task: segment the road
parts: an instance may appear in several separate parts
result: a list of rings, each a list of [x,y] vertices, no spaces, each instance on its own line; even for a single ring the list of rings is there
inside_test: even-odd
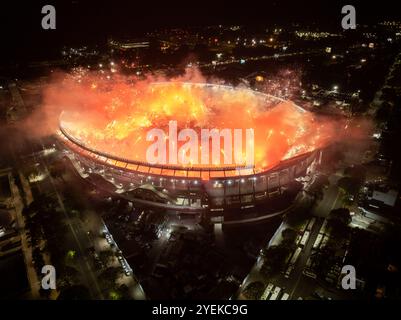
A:
[[[73,243],[68,244],[73,247],[77,247],[79,254],[77,258],[77,266],[84,279],[86,285],[90,292],[91,296],[95,299],[102,299],[103,295],[101,291],[96,277],[89,263],[90,259],[85,249],[86,249],[85,235],[82,229],[81,230],[74,228],[71,217],[65,208],[62,197],[54,180],[50,174],[46,157],[39,156],[35,156],[29,160],[31,160],[31,165],[34,166],[37,162],[43,167],[46,175],[49,179],[50,184],[50,188],[45,191],[53,190],[56,196],[59,206],[64,214],[66,223],[71,232]],[[17,109],[21,114],[26,114],[26,109],[25,104],[17,86],[14,84],[10,84],[10,90]],[[10,142],[10,149],[16,159],[15,163],[18,163],[16,154],[15,153],[14,145]],[[43,142],[39,139],[43,152],[45,149]],[[28,270],[29,275],[29,261],[26,261]],[[32,150],[31,154],[34,154],[34,150]]]
[[[340,195],[339,188],[335,185],[339,177],[337,176],[331,176],[330,179],[331,184],[324,192],[323,198],[313,211],[313,215],[318,218],[312,227],[309,238],[305,246],[300,255],[295,268],[292,273],[292,275],[288,280],[286,285],[287,289],[290,293],[290,297],[294,298],[308,296],[310,295],[312,287],[309,278],[303,275],[303,271],[312,251],[312,249],[324,220],[329,214],[331,210],[341,207],[342,203],[339,200]]]
[[[85,196],[81,192],[80,188],[76,188],[72,189],[68,189],[70,194],[72,193],[74,199],[76,199],[83,203],[85,208],[81,213],[83,219],[72,218],[72,226],[76,233],[80,238],[81,243],[87,248],[94,247],[97,253],[106,250],[112,249],[109,243],[105,239],[104,237],[100,236],[106,228],[105,224],[99,213],[94,211],[91,205]],[[123,275],[118,279],[117,283],[127,285],[130,291],[131,297],[135,300],[146,300],[146,296],[140,284],[135,277],[135,269],[134,274],[130,276]],[[67,170],[63,177],[63,184],[70,186],[75,186],[80,185],[81,176],[73,169],[72,171]],[[120,265],[117,259],[115,259],[118,263],[114,266],[118,266]],[[118,247],[118,243],[114,243],[116,247]],[[87,235],[89,231],[92,236]]]

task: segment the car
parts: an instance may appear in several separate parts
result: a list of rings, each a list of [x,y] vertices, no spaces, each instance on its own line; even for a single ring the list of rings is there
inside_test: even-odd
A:
[[[289,278],[290,275],[294,267],[293,265],[290,265],[287,269],[285,273],[285,277],[284,275],[285,278]]]
[[[331,297],[329,297],[325,296],[323,292],[322,291],[318,289],[319,290],[314,290],[316,291],[312,294],[316,297],[322,300],[332,300]]]
[[[273,291],[272,295],[270,296],[269,300],[277,300],[280,293],[282,289],[279,287],[277,285]]]
[[[281,298],[281,300],[288,300],[289,298],[289,294],[288,293],[284,293]]]
[[[317,277],[316,273],[315,273],[312,271],[308,269],[304,270],[303,273],[304,275],[313,279],[316,279]]]

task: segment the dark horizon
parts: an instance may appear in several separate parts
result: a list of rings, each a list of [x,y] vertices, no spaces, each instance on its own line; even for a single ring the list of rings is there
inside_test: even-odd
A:
[[[104,1],[99,3],[92,1],[40,1],[26,3],[19,1],[3,4],[0,16],[1,30],[3,30],[3,48],[2,53],[7,60],[19,57],[43,56],[64,45],[103,43],[109,36],[124,37],[139,37],[150,31],[157,29],[180,27],[199,27],[211,25],[243,25],[250,28],[259,27],[267,27],[277,25],[289,25],[299,23],[303,26],[314,26],[329,30],[340,31],[341,9],[344,4],[352,4],[356,7],[357,24],[371,24],[387,19],[397,19],[401,17],[396,3],[386,1],[380,5],[364,2],[334,1],[329,3],[313,0],[299,2],[287,1],[256,1],[243,3],[223,1],[206,1],[190,4],[181,0],[176,1],[139,3],[119,0],[115,1]],[[46,4],[53,4],[56,8],[57,30],[42,30],[41,25],[41,7]]]

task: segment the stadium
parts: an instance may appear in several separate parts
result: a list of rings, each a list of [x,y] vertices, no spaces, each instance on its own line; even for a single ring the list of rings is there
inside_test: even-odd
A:
[[[245,210],[267,204],[288,189],[292,188],[295,182],[310,173],[320,160],[327,137],[311,118],[311,114],[295,104],[270,95],[253,90],[222,85],[203,83],[159,83],[150,84],[152,92],[157,88],[170,90],[169,86],[184,88],[192,94],[201,92],[203,99],[217,108],[222,107],[213,100],[230,99],[234,96],[252,104],[252,126],[263,128],[264,133],[268,127],[269,114],[276,112],[275,117],[284,115],[274,110],[283,108],[292,115],[291,128],[288,123],[279,123],[273,118],[274,124],[280,130],[275,141],[271,128],[263,139],[256,138],[262,130],[256,130],[255,151],[255,166],[214,164],[209,166],[153,164],[148,163],[145,157],[141,157],[143,149],[140,145],[130,146],[129,150],[136,150],[136,156],[128,157],[123,147],[128,143],[121,138],[114,146],[110,141],[103,143],[104,136],[96,140],[99,135],[80,134],[83,129],[87,131],[95,130],[90,123],[77,124],[77,119],[66,110],[59,116],[59,129],[57,133],[67,156],[82,177],[101,188],[138,203],[191,213],[208,212],[220,216],[222,211]],[[213,113],[213,125],[222,120]],[[278,152],[276,147],[283,145],[285,140],[287,146]],[[249,125],[244,117],[234,117]],[[274,152],[274,158],[268,156],[270,151]],[[86,117],[79,116],[82,122]],[[160,121],[166,122],[168,118],[164,118]]]

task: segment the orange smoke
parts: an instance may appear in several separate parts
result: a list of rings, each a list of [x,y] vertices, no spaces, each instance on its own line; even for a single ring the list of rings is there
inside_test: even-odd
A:
[[[44,93],[44,102],[50,118],[58,120],[58,114],[64,109],[63,126],[73,135],[85,144],[105,153],[134,160],[146,161],[146,150],[152,142],[146,141],[146,133],[153,128],[167,130],[169,120],[177,121],[179,129],[192,128],[197,131],[201,129],[254,129],[255,143],[255,169],[264,170],[273,166],[282,160],[322,147],[332,139],[335,132],[344,123],[315,117],[313,113],[303,110],[290,101],[269,98],[248,89],[223,87],[207,88],[203,86],[189,85],[184,82],[206,83],[204,79],[197,70],[191,70],[181,77],[170,79],[148,76],[146,80],[121,76],[114,76],[110,79],[90,73],[69,75],[58,80],[48,87]]]

